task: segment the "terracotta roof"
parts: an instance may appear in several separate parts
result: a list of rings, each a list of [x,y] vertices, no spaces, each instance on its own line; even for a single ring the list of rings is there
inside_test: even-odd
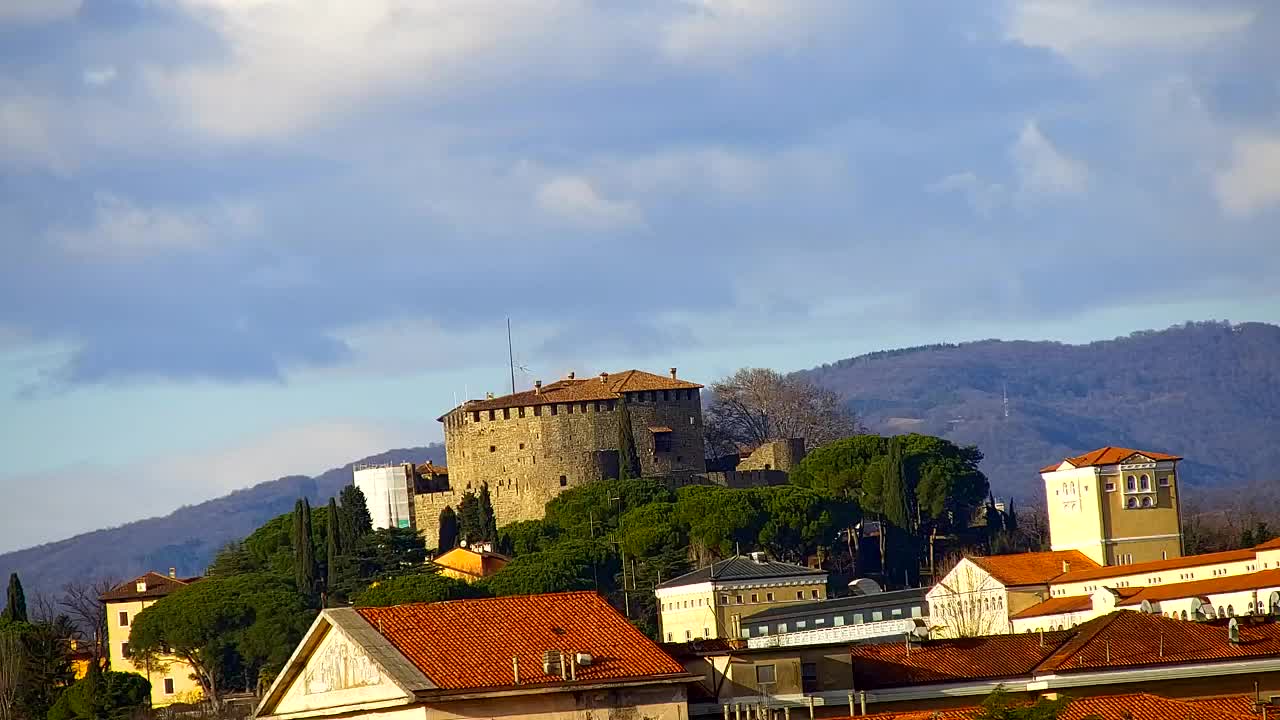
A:
[[[1119,447],[1107,446],[1078,456],[1066,458],[1065,462],[1070,463],[1074,468],[1111,465],[1117,464],[1136,454],[1140,454],[1155,460],[1181,460],[1181,457],[1163,453]],[[1040,472],[1044,473],[1056,471],[1060,466],[1060,462],[1042,468]]]
[[[494,574],[510,563],[510,558],[502,554],[486,550],[478,550],[468,547],[456,547],[440,555],[433,560],[435,564],[449,570],[479,579]]]
[[[447,467],[443,465],[436,465],[429,461],[428,462],[419,464],[415,466],[415,472],[420,475],[443,475],[447,474]]]
[[[1063,574],[1065,561],[1072,568],[1099,568],[1098,564],[1078,550],[1071,550],[990,556],[976,556],[966,558],[980,567],[1005,586],[1040,585],[1045,584]]]
[[[1065,711],[1059,716],[1059,720],[1084,720],[1089,717],[1104,720],[1254,720],[1260,716],[1252,711],[1253,699],[1247,696],[1232,696],[1207,700],[1181,700],[1161,697],[1146,693],[1124,694],[1088,697],[1071,699]],[[972,720],[980,713],[980,707],[975,707],[879,713],[859,716],[855,720]]]
[[[174,578],[155,572],[149,572],[143,575],[125,582],[121,583],[99,597],[101,601],[108,602],[134,600],[138,599],[163,597],[187,585],[200,579],[199,577],[185,578]],[[137,588],[138,583],[146,581],[145,589],[141,592]]]
[[[1120,606],[1140,605],[1144,600],[1155,602],[1224,593],[1266,588],[1280,588],[1280,569],[1271,569],[1243,575],[1222,577],[1177,583],[1150,586],[1142,588],[1134,595],[1116,604]],[[1267,598],[1262,596],[1261,601],[1266,604]]]
[[[1192,705],[1224,713],[1230,718],[1232,714],[1250,718],[1260,717],[1260,710],[1258,702],[1253,695],[1234,695],[1214,698],[1206,698],[1187,700],[1186,702]],[[1274,704],[1263,702],[1268,710],[1268,717],[1277,717],[1276,713],[1280,711],[1280,707]]]
[[[1101,567],[1094,566],[1084,570],[1074,570],[1053,579],[1053,584],[1058,584],[1133,575],[1157,571],[1197,567],[1207,565],[1250,560],[1254,558],[1254,551],[1250,549],[1221,552],[1124,565]]]
[[[855,687],[866,689],[896,687],[917,684],[943,683],[1018,677],[1028,675],[1072,635],[1072,631],[1058,631],[1039,634],[996,635],[973,638],[927,641],[909,650],[901,643],[855,645],[851,650]]]
[[[1230,643],[1226,621],[1196,622],[1177,620],[1158,615],[1129,611],[1117,611],[1079,625],[1070,638],[1036,669],[1037,673],[1078,671],[1208,662],[1280,655],[1280,625],[1240,618],[1240,643]]]
[[[585,402],[620,399],[624,393],[635,392],[689,389],[701,389],[702,385],[678,379],[669,375],[663,376],[633,369],[615,373],[605,373],[593,378],[568,378],[534,389],[483,400],[469,400],[454,410],[460,409],[470,412],[558,403]]]
[[[662,426],[651,426],[647,428],[650,432],[655,433],[669,433],[673,432],[670,427]]]
[[[1088,611],[1092,609],[1092,598],[1088,595],[1068,596],[1051,598],[1011,615],[1011,619],[1022,619],[1060,614],[1070,612],[1077,612]]]
[[[592,662],[575,670],[578,683],[684,676],[684,668],[634,627],[595,592],[561,593],[413,604],[382,608],[357,608],[357,612],[439,688],[447,690],[500,688],[514,686],[513,657],[519,658],[520,687],[542,684],[564,684],[560,677],[543,673],[543,652],[549,650],[591,654]]]
[[[1280,549],[1280,536],[1264,543],[1257,545],[1252,549],[1256,550],[1269,550]]]
[[[763,580],[811,576],[816,582],[827,574],[825,570],[816,569],[796,564],[764,558],[758,561],[752,558],[736,555],[695,570],[657,585],[655,589],[662,589],[702,583],[712,581],[730,581]]]

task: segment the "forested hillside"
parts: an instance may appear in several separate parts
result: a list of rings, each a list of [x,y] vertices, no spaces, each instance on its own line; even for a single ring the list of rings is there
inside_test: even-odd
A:
[[[53,592],[69,579],[115,578],[126,579],[150,570],[162,572],[173,566],[181,576],[201,574],[217,552],[230,541],[242,539],[268,520],[292,509],[297,498],[306,497],[314,503],[324,503],[352,481],[352,464],[314,476],[289,476],[261,483],[207,502],[181,508],[166,516],[143,520],[79,535],[68,539],[0,555],[0,578],[17,571],[28,588]],[[432,462],[443,464],[445,451],[442,444],[424,447],[390,450],[356,462]]]
[[[1280,481],[1280,327],[1258,323],[1189,323],[1161,331],[1143,331],[1112,340],[1075,345],[1052,342],[988,341],[878,352],[837,362],[800,373],[818,384],[841,393],[873,431],[888,433],[917,432],[942,436],[960,444],[977,444],[985,455],[982,467],[997,494],[1015,495],[1029,501],[1041,497],[1037,469],[1061,458],[1110,444],[1176,453],[1185,457],[1184,478],[1199,487]],[[1003,399],[1008,394],[1007,417]]]

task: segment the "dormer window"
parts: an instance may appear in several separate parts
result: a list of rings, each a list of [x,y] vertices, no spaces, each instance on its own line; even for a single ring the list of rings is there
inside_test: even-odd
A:
[[[143,593],[147,591],[147,584],[145,580],[140,580],[136,582],[136,592]]]

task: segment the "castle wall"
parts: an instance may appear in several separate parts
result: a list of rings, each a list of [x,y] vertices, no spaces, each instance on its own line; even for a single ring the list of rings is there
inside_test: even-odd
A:
[[[618,475],[618,401],[592,401],[477,411],[458,408],[444,418],[449,490],[416,493],[414,513],[417,527],[432,548],[437,542],[439,513],[446,505],[456,509],[464,494],[488,484],[498,525],[543,517],[545,504],[568,488]],[[690,475],[705,470],[700,393],[696,390],[629,392],[627,405],[642,476]],[[670,429],[670,433],[654,432],[650,428]],[[657,435],[669,436],[665,447]]]
[[[736,470],[741,472],[745,471],[770,470],[788,473],[802,460],[806,453],[804,438],[790,438],[768,442],[759,446],[746,458],[737,465]]]

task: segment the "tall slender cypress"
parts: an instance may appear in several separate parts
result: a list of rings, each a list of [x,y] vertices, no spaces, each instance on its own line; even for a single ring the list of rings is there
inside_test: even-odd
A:
[[[619,468],[618,475],[620,480],[637,479],[641,477],[641,470],[633,432],[631,418],[625,395],[618,400],[619,405],[618,420],[618,452]]]
[[[344,550],[341,518],[336,499],[331,497],[328,504],[327,537],[326,578],[326,590],[331,596],[339,582],[339,571],[340,557]]]
[[[25,595],[21,582],[17,573],[12,573],[9,579],[7,591],[7,605],[0,617],[17,622],[26,622],[28,618]]]
[[[496,518],[492,503],[490,491],[487,483],[483,483],[478,499],[478,519],[480,524],[481,541],[497,542],[497,533]]]
[[[457,545],[459,530],[458,516],[451,506],[447,506],[440,512],[438,526],[439,530],[437,548],[438,552],[442,553],[452,549]]]
[[[298,591],[308,597],[313,597],[316,587],[316,567],[312,537],[311,510],[308,499],[304,498],[295,503],[294,524],[294,539],[295,581]]]

